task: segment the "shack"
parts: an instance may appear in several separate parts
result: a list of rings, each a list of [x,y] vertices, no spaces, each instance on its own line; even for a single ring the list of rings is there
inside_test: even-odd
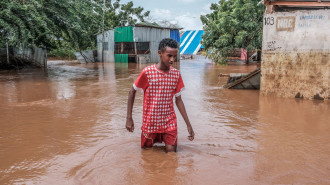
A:
[[[330,15],[330,0],[324,0],[292,1],[286,0],[263,0],[266,7],[266,11],[264,15],[263,26],[262,61],[261,66],[261,94],[272,94],[282,97],[302,98],[311,99],[318,99],[322,100],[329,99],[330,95]]]
[[[150,26],[139,24],[134,25],[136,26],[118,27],[113,30],[109,30],[104,32],[103,53],[103,58],[104,62],[134,63],[155,63],[159,62],[158,49],[159,44],[162,39],[167,38],[172,38],[179,42],[180,42],[180,36],[179,32],[180,28],[171,28],[152,26]],[[99,34],[97,37],[97,61],[102,61],[102,39],[103,35]],[[178,59],[180,58],[178,51]]]

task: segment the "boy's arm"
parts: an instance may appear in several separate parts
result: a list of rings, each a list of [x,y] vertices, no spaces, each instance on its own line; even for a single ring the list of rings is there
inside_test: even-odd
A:
[[[132,111],[135,98],[135,96],[136,90],[132,87],[130,91],[129,91],[127,107],[127,113],[126,124],[126,128],[129,132],[133,132],[134,130],[134,122],[132,118]]]
[[[176,104],[185,122],[187,126],[188,131],[189,135],[188,138],[191,142],[194,138],[194,134],[195,135],[189,120],[187,115],[183,101],[181,97],[182,96],[178,96],[177,98],[176,96]]]

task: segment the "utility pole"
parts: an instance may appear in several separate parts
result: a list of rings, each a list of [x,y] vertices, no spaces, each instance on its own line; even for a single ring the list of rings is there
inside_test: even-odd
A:
[[[102,31],[102,64],[104,61],[104,20],[105,6],[105,0],[103,0],[103,9],[102,7],[103,11],[103,16]]]

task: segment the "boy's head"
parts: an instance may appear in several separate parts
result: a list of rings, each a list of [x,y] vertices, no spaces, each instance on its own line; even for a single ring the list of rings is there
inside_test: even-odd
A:
[[[178,49],[178,42],[173,39],[169,38],[164,38],[166,39],[162,39],[159,45],[159,49],[157,50],[161,50],[159,51],[164,52],[166,49],[166,47],[177,49]]]
[[[176,59],[178,51],[178,45],[177,41],[174,40],[169,38],[162,39],[159,45],[158,55],[160,56],[160,62],[164,65],[169,68],[173,63]]]

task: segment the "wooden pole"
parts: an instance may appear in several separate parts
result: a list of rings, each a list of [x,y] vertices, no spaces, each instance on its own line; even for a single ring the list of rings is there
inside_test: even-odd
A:
[[[104,61],[104,18],[105,4],[105,0],[103,2],[103,16],[102,31],[102,64]]]
[[[45,56],[44,65],[44,69],[47,69],[47,47],[45,47]]]
[[[9,65],[10,62],[9,57],[9,51],[8,38],[8,33],[7,35],[6,47],[7,51],[7,64]]]

